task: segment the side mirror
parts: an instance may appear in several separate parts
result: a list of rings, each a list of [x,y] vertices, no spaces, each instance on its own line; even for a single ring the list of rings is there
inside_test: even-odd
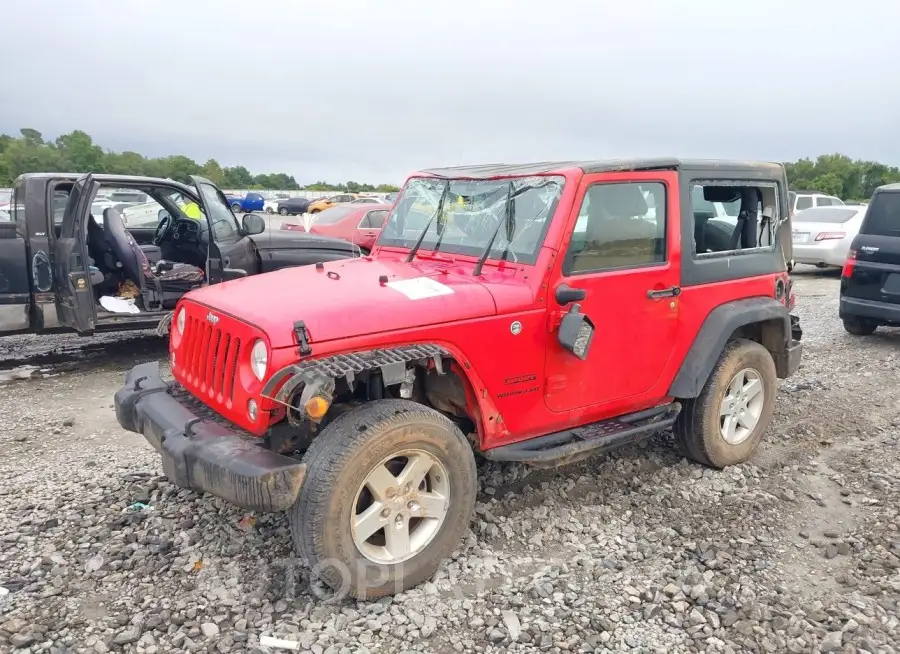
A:
[[[584,314],[580,313],[580,306],[575,304],[564,317],[558,330],[558,341],[563,348],[571,352],[580,359],[586,360],[594,332],[594,326],[590,319]]]
[[[242,221],[243,232],[248,235],[256,235],[265,232],[265,220],[258,215],[250,213],[252,214],[244,214]]]
[[[562,284],[556,288],[555,299],[560,306],[565,306],[572,303],[584,300],[586,296],[586,290],[573,288],[565,284]]]
[[[225,268],[223,271],[223,281],[228,281],[243,278],[248,276],[248,272],[244,269],[240,269]]]

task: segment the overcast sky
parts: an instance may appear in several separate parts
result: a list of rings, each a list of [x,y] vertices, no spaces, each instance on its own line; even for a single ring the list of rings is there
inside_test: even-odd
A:
[[[287,171],[304,181],[400,181],[414,169],[451,164],[661,155],[787,160],[833,152],[900,165],[900,88],[895,73],[900,63],[900,3],[896,0],[813,1],[775,0],[614,0],[456,0],[452,2],[333,0],[4,0],[2,10],[0,132],[16,133],[20,127],[33,127],[49,137],[82,128],[105,148],[154,155],[185,154],[201,162],[213,157],[224,165],[244,164],[254,172]]]

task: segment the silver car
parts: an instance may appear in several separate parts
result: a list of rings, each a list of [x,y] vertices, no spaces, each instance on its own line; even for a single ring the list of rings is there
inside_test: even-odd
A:
[[[844,265],[852,241],[860,229],[867,207],[862,205],[845,205],[815,207],[797,212],[792,218],[793,257],[795,262],[825,267],[840,267]]]

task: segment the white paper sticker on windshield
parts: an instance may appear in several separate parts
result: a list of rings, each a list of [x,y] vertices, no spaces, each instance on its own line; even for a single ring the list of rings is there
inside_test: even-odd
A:
[[[408,299],[413,300],[423,299],[452,294],[453,290],[449,287],[439,282],[427,277],[420,277],[411,279],[392,282],[388,282],[387,286],[405,295]]]

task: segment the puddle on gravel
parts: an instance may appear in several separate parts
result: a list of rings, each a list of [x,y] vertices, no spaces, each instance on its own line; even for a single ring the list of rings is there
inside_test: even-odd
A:
[[[0,371],[0,384],[2,384],[18,380],[32,379],[38,377],[51,371],[48,369],[41,369],[36,366],[28,365],[24,365],[14,368]]]

